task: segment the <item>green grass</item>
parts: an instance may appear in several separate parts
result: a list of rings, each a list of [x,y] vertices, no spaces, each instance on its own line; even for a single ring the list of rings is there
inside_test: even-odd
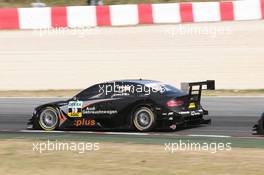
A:
[[[249,138],[217,138],[199,137],[177,136],[172,135],[154,136],[149,135],[149,136],[122,135],[114,135],[80,134],[73,134],[67,133],[69,134],[53,133],[48,132],[46,133],[0,133],[0,140],[7,139],[22,139],[43,140],[47,140],[56,141],[54,140],[63,141],[76,141],[99,142],[123,143],[136,144],[148,144],[163,145],[168,142],[173,143],[178,142],[180,140],[186,143],[188,142],[193,143],[231,143],[232,147],[243,148],[259,148],[264,149],[264,142],[263,137],[253,138],[255,137]]]
[[[250,174],[259,175],[263,175],[263,160],[264,154],[263,149],[255,148],[235,148],[231,150],[223,150],[213,154],[208,151],[177,151],[173,153],[164,151],[164,145],[150,144],[138,144],[122,143],[98,142],[101,148],[96,151],[85,151],[82,155],[77,151],[63,150],[49,150],[40,152],[33,148],[33,144],[43,143],[38,140],[24,139],[12,139],[0,140],[0,174],[7,175],[21,175],[36,174],[40,175],[65,174],[69,175],[84,174],[88,174],[99,175],[103,174],[112,175],[132,175],[136,174],[153,175],[163,175],[161,174],[172,175],[178,174],[185,175],[246,175]],[[75,144],[83,142],[76,141]]]
[[[214,1],[221,1],[219,0],[104,0],[104,4],[106,5],[123,4],[129,4],[148,3],[166,3],[185,2],[195,2]],[[85,0],[41,0],[41,2],[45,3],[49,6],[68,6],[87,5]],[[32,2],[36,2],[36,0],[0,0],[0,7],[30,7]]]

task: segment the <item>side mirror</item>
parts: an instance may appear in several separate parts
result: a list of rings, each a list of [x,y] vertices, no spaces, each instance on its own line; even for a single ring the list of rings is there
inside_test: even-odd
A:
[[[77,97],[75,96],[71,99],[73,99],[73,101],[77,101]]]

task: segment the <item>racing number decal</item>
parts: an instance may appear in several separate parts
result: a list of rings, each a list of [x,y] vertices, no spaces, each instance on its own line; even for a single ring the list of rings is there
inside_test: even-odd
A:
[[[71,117],[82,117],[82,108],[83,102],[81,101],[70,101],[68,105],[68,116]]]

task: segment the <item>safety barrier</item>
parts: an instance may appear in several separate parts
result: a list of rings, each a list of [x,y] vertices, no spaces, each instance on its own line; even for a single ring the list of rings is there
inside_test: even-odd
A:
[[[221,2],[205,2],[183,3],[146,4],[99,6],[80,6],[58,7],[30,8],[4,8],[0,9],[0,29],[34,29],[45,28],[64,27],[77,28],[99,26],[120,26],[144,24],[182,23],[187,22],[209,22],[235,20],[256,20],[264,18],[264,0],[242,0],[244,1]]]

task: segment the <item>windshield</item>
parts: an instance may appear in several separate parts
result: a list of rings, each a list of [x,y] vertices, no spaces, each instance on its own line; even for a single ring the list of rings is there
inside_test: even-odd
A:
[[[101,98],[105,95],[104,94],[100,92],[98,83],[97,85],[92,86],[82,91],[75,96],[74,95],[73,99],[80,100],[84,100],[97,98]]]

